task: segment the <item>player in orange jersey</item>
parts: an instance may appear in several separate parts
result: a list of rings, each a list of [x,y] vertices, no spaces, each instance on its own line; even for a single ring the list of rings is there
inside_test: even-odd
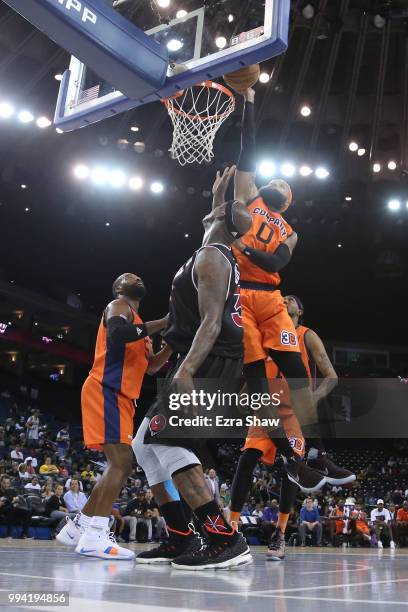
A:
[[[305,368],[301,358],[296,330],[286,308],[279,289],[280,281],[279,272],[289,263],[298,238],[281,214],[292,202],[292,192],[285,180],[275,179],[258,190],[255,184],[256,168],[255,162],[256,156],[254,108],[255,91],[249,88],[244,95],[245,103],[242,127],[242,146],[235,177],[235,198],[246,202],[253,219],[252,228],[245,236],[236,242],[234,251],[241,271],[241,289],[244,331],[245,357],[245,376],[249,392],[267,391],[266,384],[265,359],[270,356],[288,381],[292,406],[303,427],[317,423],[317,411]],[[267,433],[274,441],[279,451],[283,455],[288,478],[306,492],[316,491],[326,483],[326,477],[305,464],[293,450],[283,431],[271,430]]]
[[[323,378],[320,385],[312,392],[316,403],[328,395],[337,383],[337,375],[328,356],[322,341],[316,332],[300,323],[305,310],[299,298],[293,295],[288,295],[283,300],[295,328],[302,360],[308,376],[310,387],[314,387],[310,364],[310,355]],[[251,427],[243,448],[244,452],[240,459],[232,487],[231,506],[231,520],[237,521],[244,502],[247,497],[254,468],[259,460],[268,465],[274,465],[277,450],[274,442],[263,428]],[[277,528],[269,543],[268,557],[274,560],[283,560],[285,544],[284,536],[288,519],[296,497],[296,487],[284,476],[282,484]],[[321,439],[316,439],[315,444],[318,448],[313,447],[309,449],[309,461],[314,469],[323,471],[329,484],[343,485],[354,481],[356,477],[353,473],[334,464],[326,454],[321,444]],[[294,451],[302,457],[305,450],[304,438],[297,418],[290,406],[288,393],[277,410],[287,437]],[[269,356],[266,361],[266,372],[268,380],[272,384],[273,380],[281,376],[279,369]],[[330,476],[326,473],[327,465],[330,465]]]
[[[153,355],[149,336],[163,330],[167,323],[166,318],[144,324],[138,313],[140,302],[146,293],[146,288],[141,278],[134,274],[126,273],[118,277],[113,284],[114,300],[110,302],[103,313],[98,332],[93,366],[83,386],[81,399],[82,407],[84,442],[88,448],[103,450],[107,459],[107,466],[100,481],[96,484],[81,513],[73,520],[68,519],[66,524],[57,537],[60,542],[76,546],[76,552],[82,555],[110,559],[134,559],[134,553],[117,545],[108,527],[112,505],[131,472],[133,456],[131,445],[133,436],[133,420],[135,409],[135,401],[139,396],[145,372],[154,373],[166,362],[171,354],[171,348],[165,347],[160,353]]]

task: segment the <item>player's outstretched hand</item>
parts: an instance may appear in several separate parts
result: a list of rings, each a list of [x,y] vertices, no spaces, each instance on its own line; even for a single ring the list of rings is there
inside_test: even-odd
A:
[[[230,167],[226,167],[222,175],[218,170],[216,176],[212,189],[214,200],[214,205],[220,205],[225,201],[225,197],[227,189],[232,177],[235,173],[236,169],[235,165]]]
[[[255,90],[252,88],[248,88],[244,93],[243,91],[243,96],[245,100],[246,101],[254,103],[255,97]]]

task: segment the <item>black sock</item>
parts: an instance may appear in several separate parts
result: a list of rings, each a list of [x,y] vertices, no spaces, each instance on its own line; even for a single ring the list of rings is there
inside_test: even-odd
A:
[[[230,506],[232,512],[241,512],[243,506],[246,500],[251,487],[253,472],[256,464],[262,455],[260,450],[252,448],[249,448],[244,451],[240,457],[235,475],[233,481],[231,489],[231,501]]]
[[[191,532],[181,501],[172,501],[160,506],[160,511],[166,521],[166,525],[169,531],[169,533],[183,536],[184,535],[189,535]]]
[[[296,498],[299,491],[298,486],[289,480],[286,474],[284,474],[282,480],[280,492],[279,512],[287,514],[291,513],[295,505]]]
[[[307,457],[310,459],[315,459],[322,454],[325,453],[325,449],[321,438],[306,438]],[[314,452],[310,453],[311,449],[314,449]]]
[[[205,504],[194,510],[197,517],[204,527],[206,534],[210,540],[227,540],[233,542],[238,537],[236,532],[224,518],[220,509],[216,502],[214,500]]]

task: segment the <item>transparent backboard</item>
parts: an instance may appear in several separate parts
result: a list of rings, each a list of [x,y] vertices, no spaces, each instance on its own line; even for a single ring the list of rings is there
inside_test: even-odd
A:
[[[56,113],[56,124],[65,129],[74,129],[145,103],[171,96],[186,87],[204,80],[210,80],[249,64],[260,62],[286,50],[290,0],[203,0],[169,0],[167,9],[160,6],[166,4],[166,0],[105,0],[109,5],[159,43],[166,46],[169,53],[170,63],[165,86],[153,96],[143,99],[129,99],[109,83],[101,79],[78,60],[73,57],[62,82]]]

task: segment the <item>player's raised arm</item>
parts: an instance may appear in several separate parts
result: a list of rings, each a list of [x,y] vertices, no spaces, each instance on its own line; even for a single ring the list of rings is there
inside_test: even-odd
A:
[[[108,341],[117,344],[124,344],[137,341],[154,334],[164,329],[167,323],[167,317],[158,320],[145,323],[135,324],[132,321],[131,309],[125,299],[119,298],[111,302],[108,306],[105,313],[105,322],[107,327]]]
[[[231,268],[224,256],[215,248],[206,248],[201,251],[196,259],[195,268],[197,283],[198,301],[201,323],[196,333],[189,352],[179,369],[174,378],[192,378],[211,351],[217,338],[220,334]]]
[[[212,188],[213,198],[212,209],[214,210],[218,206],[222,205],[226,200],[226,194],[230,181],[236,170],[236,165],[230,167],[226,167],[222,174],[218,171]]]
[[[290,261],[292,256],[293,251],[297,243],[297,235],[294,231],[277,249],[274,253],[267,252],[247,246],[240,240],[234,241],[234,246],[242,252],[250,261],[263,270],[270,273],[280,272]]]
[[[255,97],[255,91],[251,88],[244,93],[245,101],[242,122],[241,149],[240,155],[238,160],[237,169],[235,176],[235,183],[234,198],[243,202],[247,203],[257,195],[257,189],[255,184],[256,168],[256,146],[255,123],[255,107],[254,103]]]
[[[327,353],[323,343],[317,333],[310,329],[305,333],[305,343],[313,358],[320,372],[323,376],[323,380],[319,386],[314,392],[314,399],[318,401],[329,394],[338,382],[338,377]]]

